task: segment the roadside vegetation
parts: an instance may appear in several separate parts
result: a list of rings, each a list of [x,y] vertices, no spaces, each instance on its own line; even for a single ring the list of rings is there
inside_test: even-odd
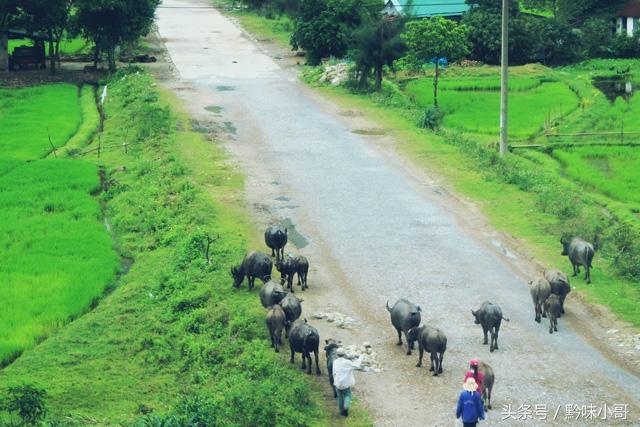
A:
[[[615,5],[599,10],[571,10],[569,2],[551,14],[546,3],[531,1],[526,5],[539,11],[538,18],[520,17],[524,27],[513,34],[532,31],[536,38],[516,38],[513,42],[531,45],[520,51],[534,56],[515,57],[516,63],[535,59],[537,36],[547,31],[563,31],[564,14],[572,13],[572,25],[585,27],[582,40],[567,39],[578,47],[564,51],[580,53],[577,57],[562,56],[562,52],[550,50],[542,62],[559,65],[573,63],[553,68],[538,64],[511,67],[510,96],[510,136],[514,145],[529,145],[533,148],[517,149],[502,159],[494,149],[498,138],[499,68],[474,61],[463,61],[459,64],[442,64],[438,72],[433,61],[416,65],[416,52],[407,51],[407,56],[399,56],[376,92],[374,84],[364,91],[357,78],[358,63],[353,63],[354,75],[344,86],[336,87],[318,83],[325,66],[309,67],[302,73],[305,80],[344,105],[364,111],[379,121],[386,130],[396,135],[401,149],[426,168],[437,171],[458,191],[476,201],[495,226],[519,238],[530,252],[548,268],[557,267],[570,272],[568,261],[560,255],[560,236],[579,235],[593,242],[598,249],[592,278],[596,286],[586,286],[579,277],[571,283],[593,301],[607,305],[625,320],[640,326],[640,267],[640,241],[637,198],[630,194],[638,177],[633,146],[607,147],[603,143],[638,143],[636,112],[638,102],[636,73],[640,68],[638,59],[618,59],[613,57],[632,55],[621,47],[627,40],[617,36],[600,41],[604,48],[596,52],[593,42],[601,34],[596,26]],[[467,26],[472,47],[470,57],[490,64],[493,53],[499,59],[499,51],[488,50],[491,31],[482,35],[483,39],[474,39],[477,15],[461,20]],[[482,25],[493,28],[490,24],[500,14],[489,2],[477,1],[477,6],[487,19]],[[283,12],[293,17],[294,25],[299,25],[303,17],[285,8]],[[438,74],[438,107],[434,108],[434,77]],[[614,93],[599,84],[599,80],[611,83]],[[581,135],[594,132],[608,132],[612,135]],[[597,58],[577,63],[581,58]],[[350,52],[344,59],[356,58]],[[325,7],[331,8],[333,3],[325,2]],[[259,20],[259,11],[251,18]],[[434,128],[435,132],[419,128]],[[600,145],[583,147],[587,143]]]
[[[102,424],[171,425],[328,425],[328,412],[316,402],[323,401],[307,376],[270,349],[264,322],[264,312],[255,292],[233,288],[228,268],[242,258],[253,233],[241,208],[242,178],[229,164],[221,150],[191,130],[187,119],[174,115],[168,102],[174,102],[160,95],[151,77],[140,69],[118,72],[110,81],[105,109],[107,118],[101,140],[106,146],[120,143],[127,131],[132,142],[127,154],[121,147],[104,150],[100,158],[85,155],[85,160],[106,169],[106,191],[100,194],[121,253],[134,261],[129,273],[121,277],[119,285],[92,310],[56,333],[0,372],[0,383],[9,397],[9,388],[26,384],[45,390],[49,421],[63,420],[70,425]],[[207,236],[213,239],[209,253],[210,263],[205,256],[204,243]],[[4,413],[4,421],[17,416]]]

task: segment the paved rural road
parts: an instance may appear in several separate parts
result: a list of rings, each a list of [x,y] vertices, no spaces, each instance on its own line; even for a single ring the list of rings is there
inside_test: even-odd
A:
[[[453,198],[393,153],[389,147],[393,141],[383,136],[365,136],[353,131],[368,123],[355,112],[340,110],[296,81],[295,67],[262,49],[204,0],[165,0],[157,13],[159,30],[179,76],[170,86],[187,101],[194,118],[219,125],[219,134],[247,176],[247,201],[260,226],[275,220],[289,224],[297,249],[309,257],[313,266],[309,279],[310,289],[304,293],[304,315],[320,329],[322,338],[339,337],[346,345],[370,341],[384,366],[383,372],[358,373],[355,395],[363,399],[378,425],[455,425],[454,407],[468,360],[476,356],[490,363],[496,371],[494,405],[486,425],[613,424],[613,405],[628,405],[627,420],[618,423],[640,424],[640,380],[608,360],[567,324],[581,325],[577,317],[590,315],[573,300],[568,301],[568,315],[560,321],[558,334],[548,335],[546,321],[536,325],[526,283],[515,271],[527,263],[501,255],[491,244],[492,232],[477,229],[472,210],[457,209]],[[408,356],[397,346],[384,303],[389,298],[392,304],[398,297],[407,297],[423,306],[423,320],[442,329],[448,337],[448,349],[444,358],[444,375],[433,378],[425,368],[415,368],[417,355]],[[481,328],[473,324],[471,313],[485,299],[500,304],[510,323],[503,322],[499,351],[492,353],[481,342]],[[598,409],[606,404],[610,411],[605,421],[587,421],[588,412],[571,421],[564,405],[593,405]],[[341,312],[355,318],[356,324],[346,330],[310,316],[317,311]],[[514,411],[523,404],[525,421],[504,418],[503,405],[511,405]],[[546,408],[548,420],[540,420]],[[322,383],[327,381],[324,365]],[[599,321],[587,319],[585,325]]]

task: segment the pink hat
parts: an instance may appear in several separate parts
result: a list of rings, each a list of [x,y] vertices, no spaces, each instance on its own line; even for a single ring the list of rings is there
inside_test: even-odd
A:
[[[478,366],[479,364],[479,363],[478,359],[471,359],[470,362],[470,366]]]

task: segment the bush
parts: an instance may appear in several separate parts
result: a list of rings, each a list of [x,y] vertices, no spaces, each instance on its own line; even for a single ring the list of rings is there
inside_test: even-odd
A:
[[[634,58],[640,56],[640,33],[636,32],[634,36],[630,37],[625,34],[617,34],[613,37],[612,44],[612,49],[616,57],[621,58]]]
[[[45,390],[37,388],[31,385],[22,385],[8,388],[8,396],[4,405],[7,411],[18,414],[24,425],[35,425],[45,417],[47,412],[46,405],[46,400],[47,394]]]
[[[621,222],[613,228],[609,237],[612,246],[613,254],[613,264],[619,274],[627,278],[634,280],[640,280],[640,232],[627,223]]]
[[[444,112],[438,107],[429,107],[425,109],[425,110],[420,120],[419,126],[423,128],[427,128],[432,130],[436,130],[440,128],[444,117]]]

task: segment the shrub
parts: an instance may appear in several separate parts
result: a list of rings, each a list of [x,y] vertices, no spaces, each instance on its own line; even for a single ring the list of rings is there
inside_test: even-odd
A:
[[[640,280],[640,232],[627,223],[621,222],[613,228],[609,237],[612,246],[613,254],[613,264],[619,274],[633,280]]]
[[[442,123],[444,116],[443,111],[438,107],[427,107],[420,119],[419,127],[435,130],[439,129]]]
[[[35,425],[45,417],[47,412],[46,405],[46,400],[47,394],[45,390],[37,388],[31,385],[23,385],[9,388],[7,398],[5,404],[7,411],[18,414],[24,425]]]

